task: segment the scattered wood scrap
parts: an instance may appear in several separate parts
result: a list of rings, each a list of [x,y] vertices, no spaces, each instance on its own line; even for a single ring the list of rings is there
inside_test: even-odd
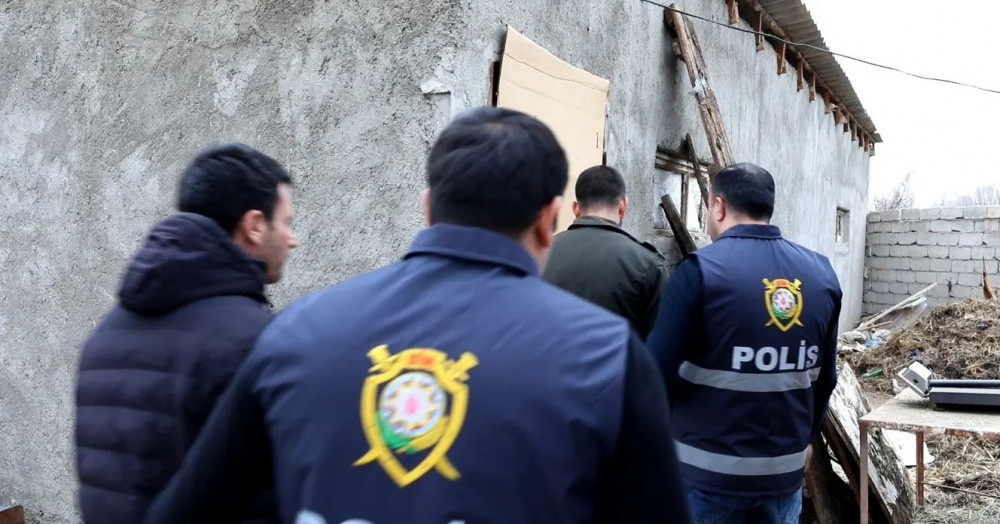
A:
[[[876,502],[869,507],[870,523],[912,523],[915,509],[913,487],[906,469],[892,444],[880,430],[872,430],[869,439],[870,454],[866,459],[869,463],[869,500]],[[852,369],[846,364],[839,369],[837,386],[832,396],[824,424],[823,433],[849,480],[854,493],[859,496],[860,484],[860,430],[859,419],[872,410]]]
[[[932,289],[938,285],[934,283],[896,304],[886,309],[858,325],[856,331],[861,331],[869,329],[881,319],[886,316],[898,310],[903,309],[915,303],[924,297]]]
[[[23,507],[19,505],[7,508],[0,509],[0,524],[25,524],[25,516]]]
[[[839,524],[847,522],[855,522],[859,520],[860,511],[857,499],[851,488],[833,469],[830,456],[826,445],[821,436],[817,436],[812,443],[813,452],[810,464],[806,472],[806,491],[815,513],[815,520],[820,524]]]
[[[991,285],[989,277],[984,266],[984,270],[982,275],[983,279],[983,288],[984,298],[987,300],[996,300],[997,296]]]

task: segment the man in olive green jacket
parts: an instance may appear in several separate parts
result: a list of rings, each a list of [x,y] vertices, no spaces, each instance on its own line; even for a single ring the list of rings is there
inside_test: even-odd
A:
[[[657,312],[661,290],[666,281],[665,260],[652,245],[637,240],[620,227],[628,205],[624,181],[621,175],[611,167],[594,166],[581,173],[575,186],[576,198],[573,209],[577,218],[566,231],[556,236],[544,277],[549,282],[627,319],[638,334],[645,338],[652,329]]]

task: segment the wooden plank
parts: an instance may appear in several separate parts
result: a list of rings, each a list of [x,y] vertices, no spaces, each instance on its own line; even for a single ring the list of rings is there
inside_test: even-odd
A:
[[[709,176],[734,163],[731,144],[722,119],[720,109],[709,80],[702,52],[692,25],[684,15],[670,9],[664,9],[664,18],[674,29],[677,39],[697,102],[712,154],[714,164]],[[674,4],[670,8],[677,8]]]
[[[726,0],[727,6],[728,17],[728,21],[729,25],[733,25],[738,23],[740,19],[739,14],[739,9],[736,0]]]
[[[804,69],[804,61],[800,59],[797,68],[797,91],[803,90],[805,86]]]
[[[868,440],[868,454],[862,453],[861,424],[869,424],[861,419],[872,410],[851,367],[845,364],[839,369],[837,386],[830,400],[827,418],[831,420],[835,436],[845,443],[845,456],[837,455],[842,464],[853,462],[859,466],[849,468],[864,476],[866,468],[870,480],[867,495],[872,502],[869,513],[873,522],[912,522],[914,511],[914,490],[905,467],[892,444],[881,431],[871,431]],[[859,493],[859,500],[865,497]]]
[[[806,483],[818,524],[838,524],[857,521],[860,513],[857,501],[850,486],[841,479],[832,468],[831,459],[822,437],[818,436],[813,440],[812,447],[813,451],[810,464],[806,471]]]
[[[903,392],[864,416],[863,420],[880,428],[911,432],[927,431],[933,434],[942,434],[981,439],[1000,443],[1000,414],[988,411],[950,411],[933,409],[929,400],[906,388]]]
[[[816,77],[815,73],[811,73],[809,83],[809,102],[815,101],[816,97]]]
[[[709,186],[710,184],[708,175],[702,171],[702,167],[696,152],[691,135],[687,134],[685,138],[685,145],[694,171],[694,175],[698,185],[701,196],[703,206],[707,210],[709,202]]]
[[[685,174],[681,174],[681,197],[680,216],[683,226],[687,229],[689,202],[689,195],[690,177]]]
[[[786,55],[786,44],[783,42],[779,42],[776,50],[777,68],[777,74],[782,75],[787,72]]]
[[[984,298],[987,300],[996,300],[997,298],[996,292],[994,291],[987,273],[984,266],[984,270],[982,275],[983,281],[983,288]]]
[[[697,247],[688,231],[682,222],[676,207],[670,195],[663,195],[661,198],[661,207],[666,215],[667,221],[670,226],[682,256],[685,257],[697,250]]]
[[[757,10],[755,15],[754,28],[756,33],[755,36],[755,46],[757,53],[764,50],[763,16],[762,11]]]
[[[859,324],[856,330],[860,331],[869,329],[881,319],[891,313],[903,308],[925,296],[931,290],[937,286],[936,282],[923,289],[881,312]]]
[[[25,524],[25,514],[22,506],[19,505],[0,510],[0,524]]]

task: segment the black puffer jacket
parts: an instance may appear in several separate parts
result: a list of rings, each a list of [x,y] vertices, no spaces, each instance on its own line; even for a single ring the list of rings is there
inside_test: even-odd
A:
[[[264,265],[248,257],[214,221],[199,215],[177,214],[157,224],[128,267],[119,295],[119,301],[83,346],[77,386],[76,440],[82,514],[86,523],[140,524],[152,500],[175,472],[219,397],[271,317],[264,294]],[[272,493],[264,489],[257,505],[247,511],[246,520],[268,522],[276,515]]]

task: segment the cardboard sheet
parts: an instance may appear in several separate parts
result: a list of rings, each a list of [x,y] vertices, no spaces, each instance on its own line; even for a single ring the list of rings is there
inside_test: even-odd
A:
[[[605,138],[606,105],[610,85],[609,81],[566,63],[522,35],[512,28],[508,27],[504,48],[498,92],[498,106],[514,109],[533,116],[548,125],[566,152],[569,163],[569,180],[558,222],[558,230],[565,230],[573,222],[572,204],[575,199],[574,186],[579,173],[589,167],[602,164]]]

